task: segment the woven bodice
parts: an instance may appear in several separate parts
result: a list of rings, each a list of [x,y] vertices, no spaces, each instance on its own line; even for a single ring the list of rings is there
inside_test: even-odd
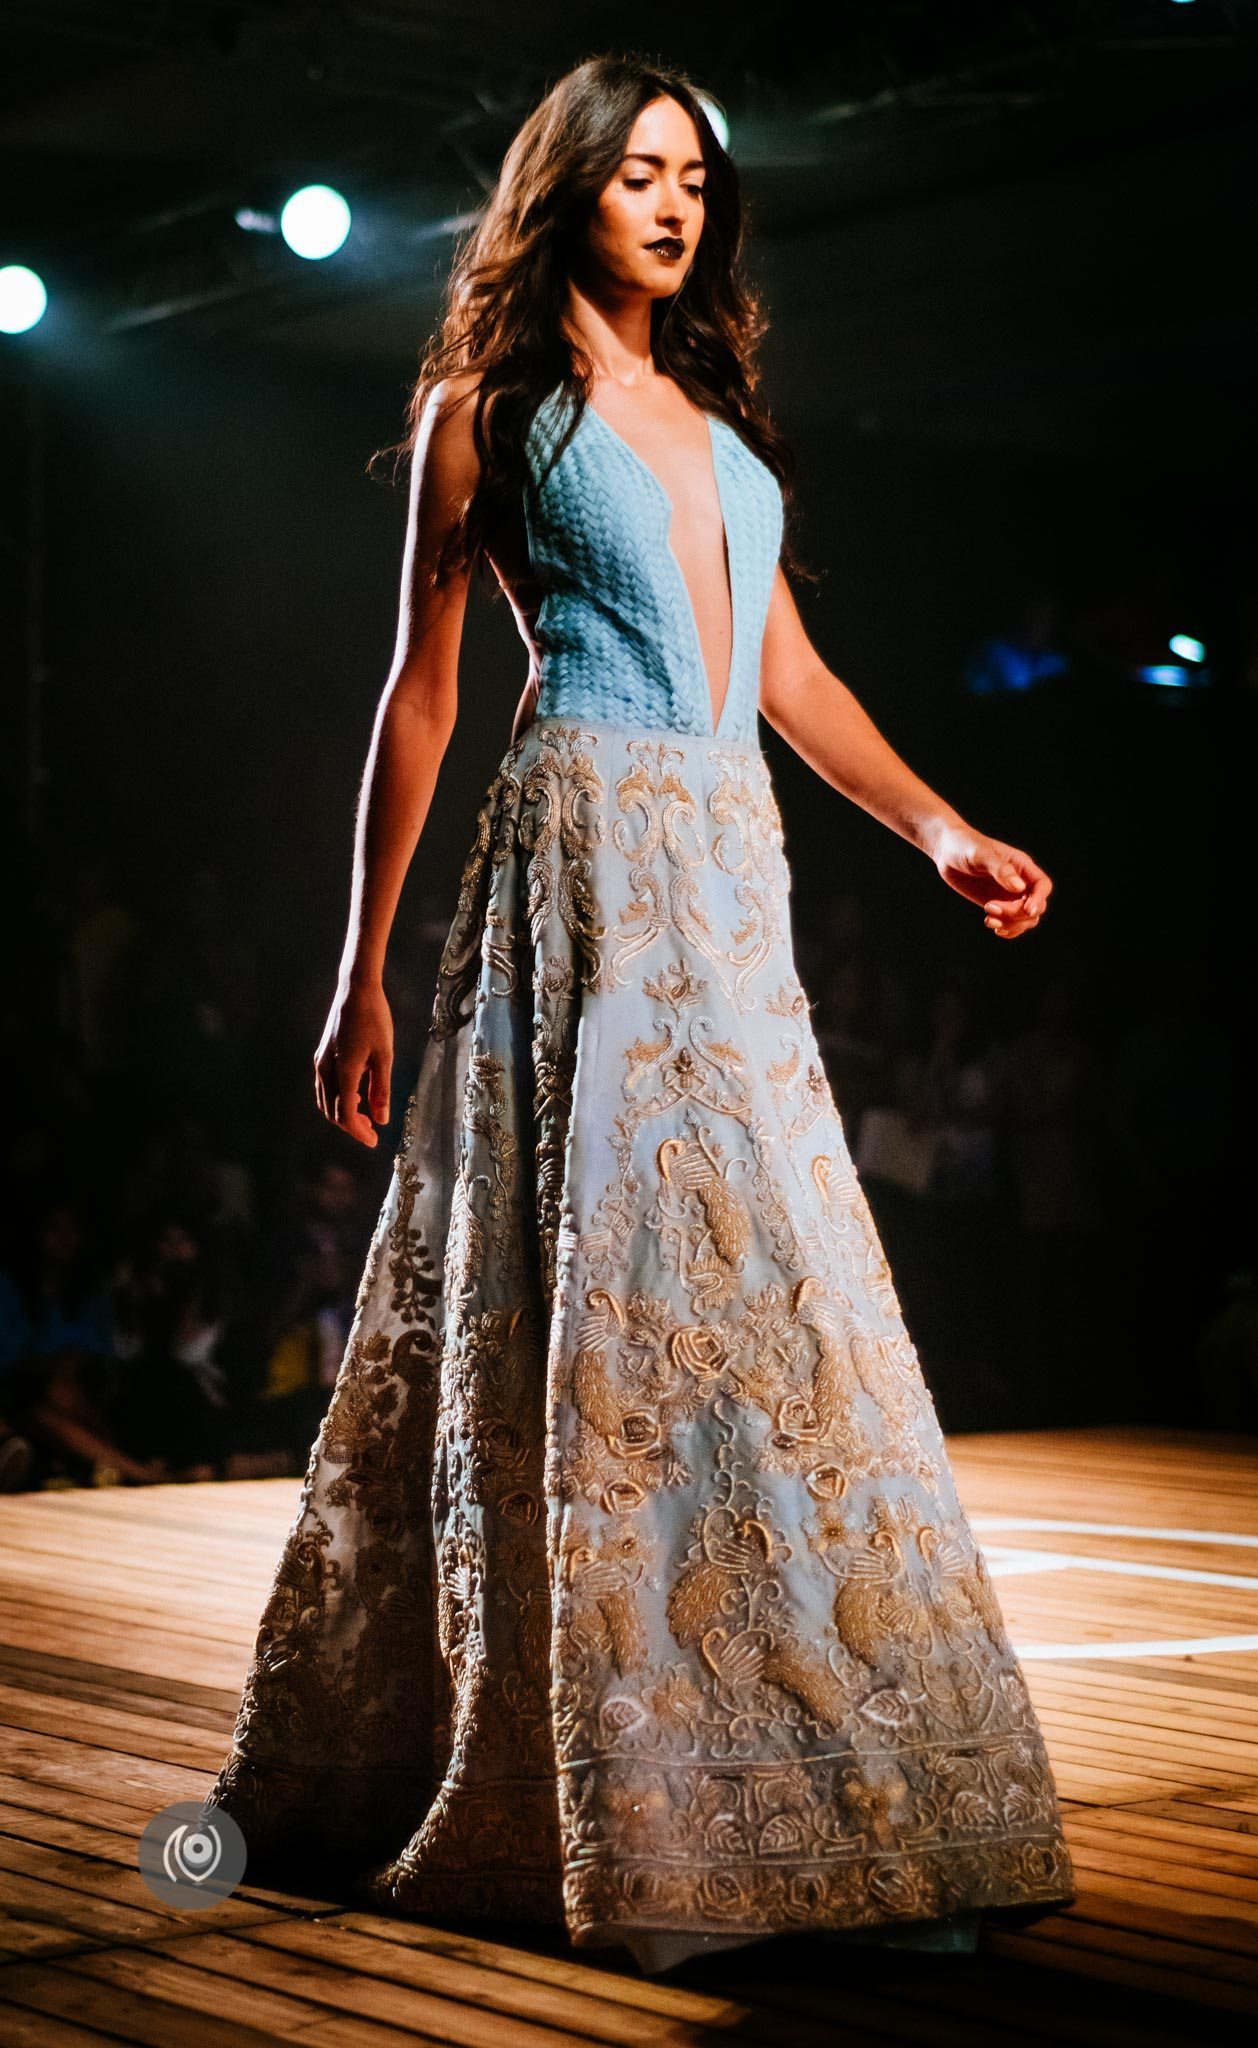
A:
[[[762,637],[783,534],[783,500],[777,478],[728,423],[708,413],[714,469],[726,534],[732,606],[732,646],[728,687],[714,730],[712,701],[692,599],[670,539],[671,498],[653,470],[592,406],[586,405],[574,434],[556,462],[550,460],[566,419],[558,389],[542,402],[529,429],[528,452],[536,502],[525,505],[531,566],[543,596],[533,628],[541,659],[537,714],[748,741],[756,738]]]

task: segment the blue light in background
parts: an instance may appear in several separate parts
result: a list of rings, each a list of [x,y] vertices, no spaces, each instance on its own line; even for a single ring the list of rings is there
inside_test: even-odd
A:
[[[1135,669],[1136,680],[1161,687],[1181,689],[1202,686],[1210,682],[1209,671],[1201,668],[1191,669],[1172,664],[1158,664]]]
[[[965,660],[964,677],[967,690],[973,695],[1024,694],[1052,677],[1068,673],[1070,665],[1066,655],[1047,647],[1027,645],[993,635],[983,640]]]

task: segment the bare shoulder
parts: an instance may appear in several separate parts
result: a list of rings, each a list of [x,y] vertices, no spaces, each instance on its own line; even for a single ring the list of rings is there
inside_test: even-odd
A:
[[[412,482],[416,487],[422,475],[425,489],[443,498],[465,499],[475,488],[481,465],[474,434],[477,393],[481,382],[481,372],[462,371],[440,380],[427,395],[415,443]]]

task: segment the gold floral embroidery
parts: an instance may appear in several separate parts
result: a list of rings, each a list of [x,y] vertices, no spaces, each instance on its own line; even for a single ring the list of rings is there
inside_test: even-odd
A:
[[[592,875],[593,857],[606,832],[600,805],[604,788],[578,729],[558,727],[545,736],[525,779],[520,824],[521,842],[529,856],[527,914],[535,946],[556,911],[575,951],[574,967],[587,986],[598,987],[602,978],[600,949],[607,932],[600,918]]]
[[[747,987],[782,939],[785,899],[781,820],[764,770],[756,774],[746,752],[711,748],[711,766],[716,775],[705,806],[686,783],[684,769],[692,750],[677,743],[642,739],[627,742],[632,767],[615,785],[620,812],[612,831],[613,843],[629,863],[633,896],[621,911],[609,970],[612,986],[628,986],[628,965],[663,936],[680,941],[708,963],[737,1012],[756,1008],[757,998]],[[712,916],[712,889],[704,871],[710,867],[731,878],[730,907],[736,914],[722,936]]]
[[[358,1295],[353,1330],[261,1624],[232,1747],[211,1795],[240,1819],[253,1855],[363,1863],[362,1896],[391,1910],[533,1914],[589,1945],[637,1926],[745,1932],[889,1924],[984,1906],[1047,1904],[1071,1896],[1072,1877],[1043,1740],[982,1558],[956,1496],[933,1407],[826,1079],[792,956],[780,817],[758,748],[543,720],[509,750],[480,812],[439,974],[430,1037]]]

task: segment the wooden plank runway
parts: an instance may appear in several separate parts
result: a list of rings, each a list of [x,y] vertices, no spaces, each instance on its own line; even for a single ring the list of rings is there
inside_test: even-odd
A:
[[[640,1978],[626,1954],[579,1955],[535,1930],[496,1922],[419,1924],[251,1884],[199,1915],[162,1907],[138,1874],[135,1844],[147,1821],[172,1800],[202,1797],[225,1752],[257,1619],[299,1493],[298,1479],[0,1497],[0,2044],[63,2048],[108,2041],[203,2048],[298,2040],[312,2048],[396,2048],[427,2041],[481,2048],[559,2048],[578,2043],[927,2043],[969,2048],[1062,2040],[1145,2047],[1252,2040],[1258,1992],[1258,1439],[1110,1429],[949,1439],[963,1500],[988,1558],[1050,1747],[1081,1890],[1076,1906],[1021,1932],[988,1932],[976,1956],[838,1953],[799,1937],[693,1962],[663,1981]]]

